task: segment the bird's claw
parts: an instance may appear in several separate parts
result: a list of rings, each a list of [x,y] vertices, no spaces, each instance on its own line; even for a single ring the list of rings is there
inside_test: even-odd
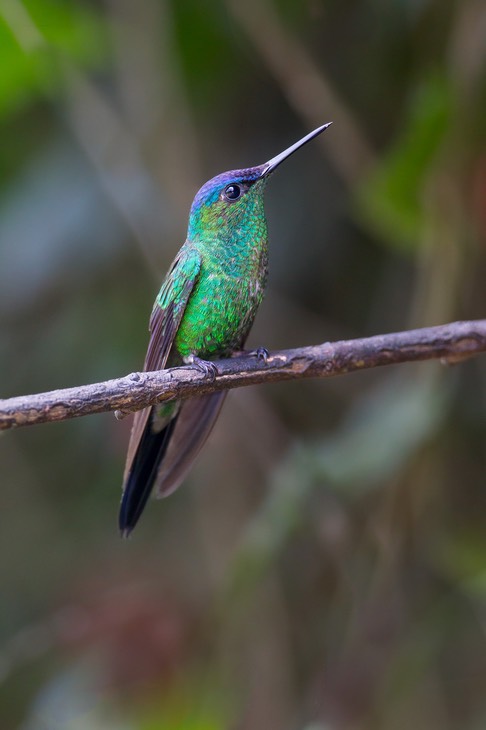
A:
[[[256,349],[250,352],[250,355],[255,357],[259,360],[263,361],[264,364],[266,364],[268,360],[269,356],[269,351],[264,347],[261,346]]]
[[[187,364],[190,364],[207,377],[212,383],[218,374],[218,371],[216,366],[213,362],[202,359],[196,356],[192,356],[187,360]]]

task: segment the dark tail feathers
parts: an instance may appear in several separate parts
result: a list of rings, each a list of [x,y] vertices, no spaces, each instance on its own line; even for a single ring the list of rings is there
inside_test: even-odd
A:
[[[123,492],[119,514],[119,528],[123,537],[127,537],[136,525],[141,515],[149,497],[161,462],[166,452],[177,418],[177,414],[160,432],[153,432],[150,417],[148,420]]]

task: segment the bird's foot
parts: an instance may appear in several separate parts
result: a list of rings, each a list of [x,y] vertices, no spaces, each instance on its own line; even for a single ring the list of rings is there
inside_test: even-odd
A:
[[[250,352],[250,356],[253,356],[260,360],[265,364],[267,363],[269,355],[269,351],[264,347],[261,346],[256,349]]]
[[[208,378],[212,383],[218,374],[218,371],[216,366],[213,362],[202,359],[194,355],[191,355],[184,359],[185,364],[191,365]]]

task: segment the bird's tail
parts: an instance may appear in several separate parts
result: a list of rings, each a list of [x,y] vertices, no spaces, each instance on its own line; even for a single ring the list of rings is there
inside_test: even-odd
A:
[[[159,466],[166,452],[178,417],[177,413],[160,431],[154,431],[150,418],[147,419],[136,454],[127,477],[122,497],[119,514],[119,528],[123,537],[128,537],[138,521],[152,490]]]

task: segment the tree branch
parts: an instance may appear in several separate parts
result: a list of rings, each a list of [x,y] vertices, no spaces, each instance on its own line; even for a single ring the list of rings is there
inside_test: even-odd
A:
[[[180,367],[154,372],[133,373],[128,376],[95,384],[0,400],[0,430],[52,421],[59,421],[91,414],[115,410],[125,413],[164,401],[189,397],[252,384],[313,377],[330,377],[354,371],[401,363],[442,358],[449,362],[456,362],[486,351],[486,320],[477,320],[337,342],[270,353],[266,363],[247,353],[236,357],[216,362],[218,374],[212,382],[193,367]]]

